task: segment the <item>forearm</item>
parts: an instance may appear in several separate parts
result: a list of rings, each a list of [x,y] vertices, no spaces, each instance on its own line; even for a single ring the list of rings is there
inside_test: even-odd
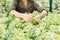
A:
[[[44,9],[40,15],[41,18],[45,16],[46,14],[47,16],[47,11],[45,10]]]
[[[14,10],[12,10],[8,13],[11,14],[12,14],[16,16],[17,17],[18,17],[22,18],[23,13],[18,12]]]

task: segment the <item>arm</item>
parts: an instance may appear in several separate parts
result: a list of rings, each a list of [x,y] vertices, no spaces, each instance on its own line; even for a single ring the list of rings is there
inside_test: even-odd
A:
[[[8,10],[9,14],[12,14],[16,16],[17,17],[23,18],[22,17],[23,13],[21,13],[17,11],[16,12],[16,8],[18,4],[17,0],[13,0],[10,5],[9,8],[9,12]]]
[[[41,18],[48,14],[48,11],[46,10],[42,10],[42,11],[40,15],[40,19]]]
[[[34,2],[34,6],[36,10],[37,8],[37,12],[38,10],[41,14],[40,15],[42,16],[47,14],[47,10],[46,10],[40,5],[38,1],[34,0],[33,0]]]
[[[12,14],[16,16],[17,17],[22,18],[26,21],[31,21],[32,19],[33,18],[29,15],[18,12],[14,10],[12,10],[8,13],[11,14]]]
[[[43,10],[41,14],[34,17],[34,20],[37,22],[39,22],[43,16],[44,17],[46,14],[47,16],[47,11],[45,10]]]
[[[34,17],[34,20],[38,22],[40,21],[40,19],[46,15],[47,15],[47,11],[45,10],[43,10],[43,9],[38,3],[34,2],[34,6],[37,10],[38,11],[40,12],[42,13],[41,14]],[[41,12],[41,11],[42,11],[43,12]]]
[[[22,18],[26,21],[30,21],[31,20],[31,16],[26,14],[21,13],[17,11],[16,10],[17,4],[18,6],[17,0],[13,0],[9,8],[9,14],[12,14],[16,16],[17,17]]]
[[[12,10],[8,13],[11,14],[12,14],[16,16],[17,17],[23,18],[21,17],[23,17],[23,13],[17,12],[16,10]]]

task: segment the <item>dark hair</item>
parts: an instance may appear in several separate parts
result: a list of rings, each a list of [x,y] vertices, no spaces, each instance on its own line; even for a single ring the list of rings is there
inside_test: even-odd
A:
[[[20,0],[15,0],[19,3]]]

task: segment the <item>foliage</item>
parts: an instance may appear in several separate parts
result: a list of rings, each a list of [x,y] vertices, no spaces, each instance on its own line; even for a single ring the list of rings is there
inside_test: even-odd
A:
[[[60,14],[55,14],[49,13],[48,15],[43,18],[42,19],[39,23],[38,21],[38,25],[37,22],[36,22],[33,20],[29,22],[25,22],[23,19],[15,17],[15,16],[11,14],[12,15],[4,14],[0,14],[0,40],[60,40],[59,36],[60,38]],[[38,16],[39,12],[35,11],[31,14],[29,14],[33,16],[37,14]]]

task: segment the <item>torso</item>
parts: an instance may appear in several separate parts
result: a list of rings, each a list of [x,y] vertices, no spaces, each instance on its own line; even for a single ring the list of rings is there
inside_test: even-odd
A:
[[[28,13],[33,12],[34,8],[34,5],[32,1],[28,1],[26,9],[24,6],[22,1],[18,2],[17,0],[18,4],[16,8],[17,11],[24,13],[25,12],[30,12]]]

